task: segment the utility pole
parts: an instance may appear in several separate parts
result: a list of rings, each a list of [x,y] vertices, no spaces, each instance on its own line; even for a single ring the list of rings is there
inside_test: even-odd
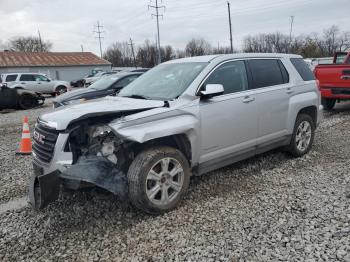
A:
[[[133,57],[134,63],[135,68],[137,69],[136,59],[134,49],[134,44],[130,36],[130,44],[129,44],[131,47]]]
[[[43,52],[43,46],[41,37],[40,30],[38,30],[39,41],[40,47],[40,51]]]
[[[165,6],[159,6],[158,3],[159,0],[155,0],[155,5],[148,5],[149,10],[151,8],[155,10],[156,14],[152,14],[152,17],[156,17],[157,25],[157,35],[158,41],[157,39],[158,47],[158,64],[162,63],[161,62],[161,57],[160,40],[159,23],[159,17],[163,17],[164,16],[159,14],[159,9],[161,9],[165,10]]]
[[[229,20],[230,36],[230,43],[231,53],[233,53],[233,45],[232,30],[231,14],[230,2],[228,1],[227,0],[228,10]]]
[[[290,34],[289,45],[290,51],[291,53],[292,38],[293,27],[294,21],[294,16],[289,17],[291,18],[290,23],[291,21],[290,26]]]
[[[97,21],[97,25],[93,26],[96,28],[96,31],[93,32],[97,34],[97,37],[95,37],[99,39],[100,53],[100,54],[101,59],[103,55],[102,52],[102,46],[101,39],[105,38],[101,36],[101,35],[105,32],[100,30],[104,27],[100,25],[99,21]]]
[[[81,52],[84,52],[84,48],[82,44],[81,45]]]

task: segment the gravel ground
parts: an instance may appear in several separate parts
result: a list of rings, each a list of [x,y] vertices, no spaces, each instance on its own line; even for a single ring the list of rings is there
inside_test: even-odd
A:
[[[113,196],[94,192],[65,193],[61,199],[44,210],[37,212],[27,207],[0,213],[0,261],[24,260],[28,261],[64,261],[68,260],[83,261],[275,261],[350,261],[350,143],[350,103],[340,105],[333,113],[327,113],[324,121],[317,131],[314,148],[308,155],[296,160],[279,151],[271,152],[227,167],[192,180],[190,190],[185,199],[176,210],[161,216],[148,216],[122,204]],[[0,129],[2,136],[0,155],[0,203],[4,203],[11,199],[24,196],[27,181],[31,171],[30,157],[14,157],[20,135],[19,120],[13,120],[25,114],[21,112],[0,115]],[[43,110],[38,108],[30,113],[32,118]]]

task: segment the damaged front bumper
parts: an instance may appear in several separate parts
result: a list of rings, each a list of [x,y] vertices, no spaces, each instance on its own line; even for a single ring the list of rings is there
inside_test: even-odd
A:
[[[73,163],[73,155],[69,152],[64,152],[64,146],[66,143],[68,136],[67,134],[59,134],[52,159],[48,164],[40,162],[34,152],[33,171],[33,175],[30,181],[29,188],[29,200],[34,209],[41,209],[58,199],[62,187],[68,187],[74,189],[79,189],[81,184],[87,184],[100,187],[116,195],[124,201],[127,195],[127,184],[126,175],[121,171],[117,169],[116,165],[103,156],[81,156],[74,165]]]

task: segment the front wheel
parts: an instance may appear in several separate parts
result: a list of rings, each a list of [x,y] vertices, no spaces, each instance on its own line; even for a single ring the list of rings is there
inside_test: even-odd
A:
[[[58,86],[56,89],[56,94],[59,95],[63,94],[63,93],[67,92],[67,87],[63,86]]]
[[[178,204],[188,189],[190,177],[190,172],[189,163],[181,152],[176,149],[168,147],[157,147],[143,151],[135,158],[130,167],[128,173],[129,195],[131,203],[136,207],[147,213],[154,214],[160,214],[174,209]]]
[[[21,109],[25,110],[30,109],[36,106],[37,106],[37,101],[32,95],[26,94],[22,94],[24,95],[21,95],[18,101],[18,105]]]
[[[291,141],[289,147],[288,145],[288,150],[292,155],[296,157],[300,157],[304,155],[309,152],[312,146],[314,138],[315,132],[315,124],[311,116],[307,114],[300,114],[297,118],[294,129]]]
[[[329,111],[333,109],[336,103],[336,99],[322,98],[322,104],[325,110]]]

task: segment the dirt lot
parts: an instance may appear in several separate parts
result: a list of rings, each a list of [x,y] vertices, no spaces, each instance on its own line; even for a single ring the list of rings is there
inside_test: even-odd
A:
[[[350,103],[338,105],[334,112],[326,114],[324,121],[317,131],[314,148],[306,157],[294,159],[279,151],[271,152],[210,173],[199,178],[192,179],[189,193],[178,209],[161,216],[149,216],[141,213],[130,207],[125,208],[115,197],[91,192],[66,193],[58,201],[42,211],[36,212],[23,203],[28,179],[31,173],[31,157],[23,157],[15,156],[20,136],[22,115],[27,114],[31,121],[31,129],[37,115],[50,109],[49,107],[27,111],[0,114],[0,131],[1,135],[0,158],[0,261],[24,260],[87,261],[169,261],[173,260],[210,261],[350,261]],[[9,199],[18,208],[6,211]]]

